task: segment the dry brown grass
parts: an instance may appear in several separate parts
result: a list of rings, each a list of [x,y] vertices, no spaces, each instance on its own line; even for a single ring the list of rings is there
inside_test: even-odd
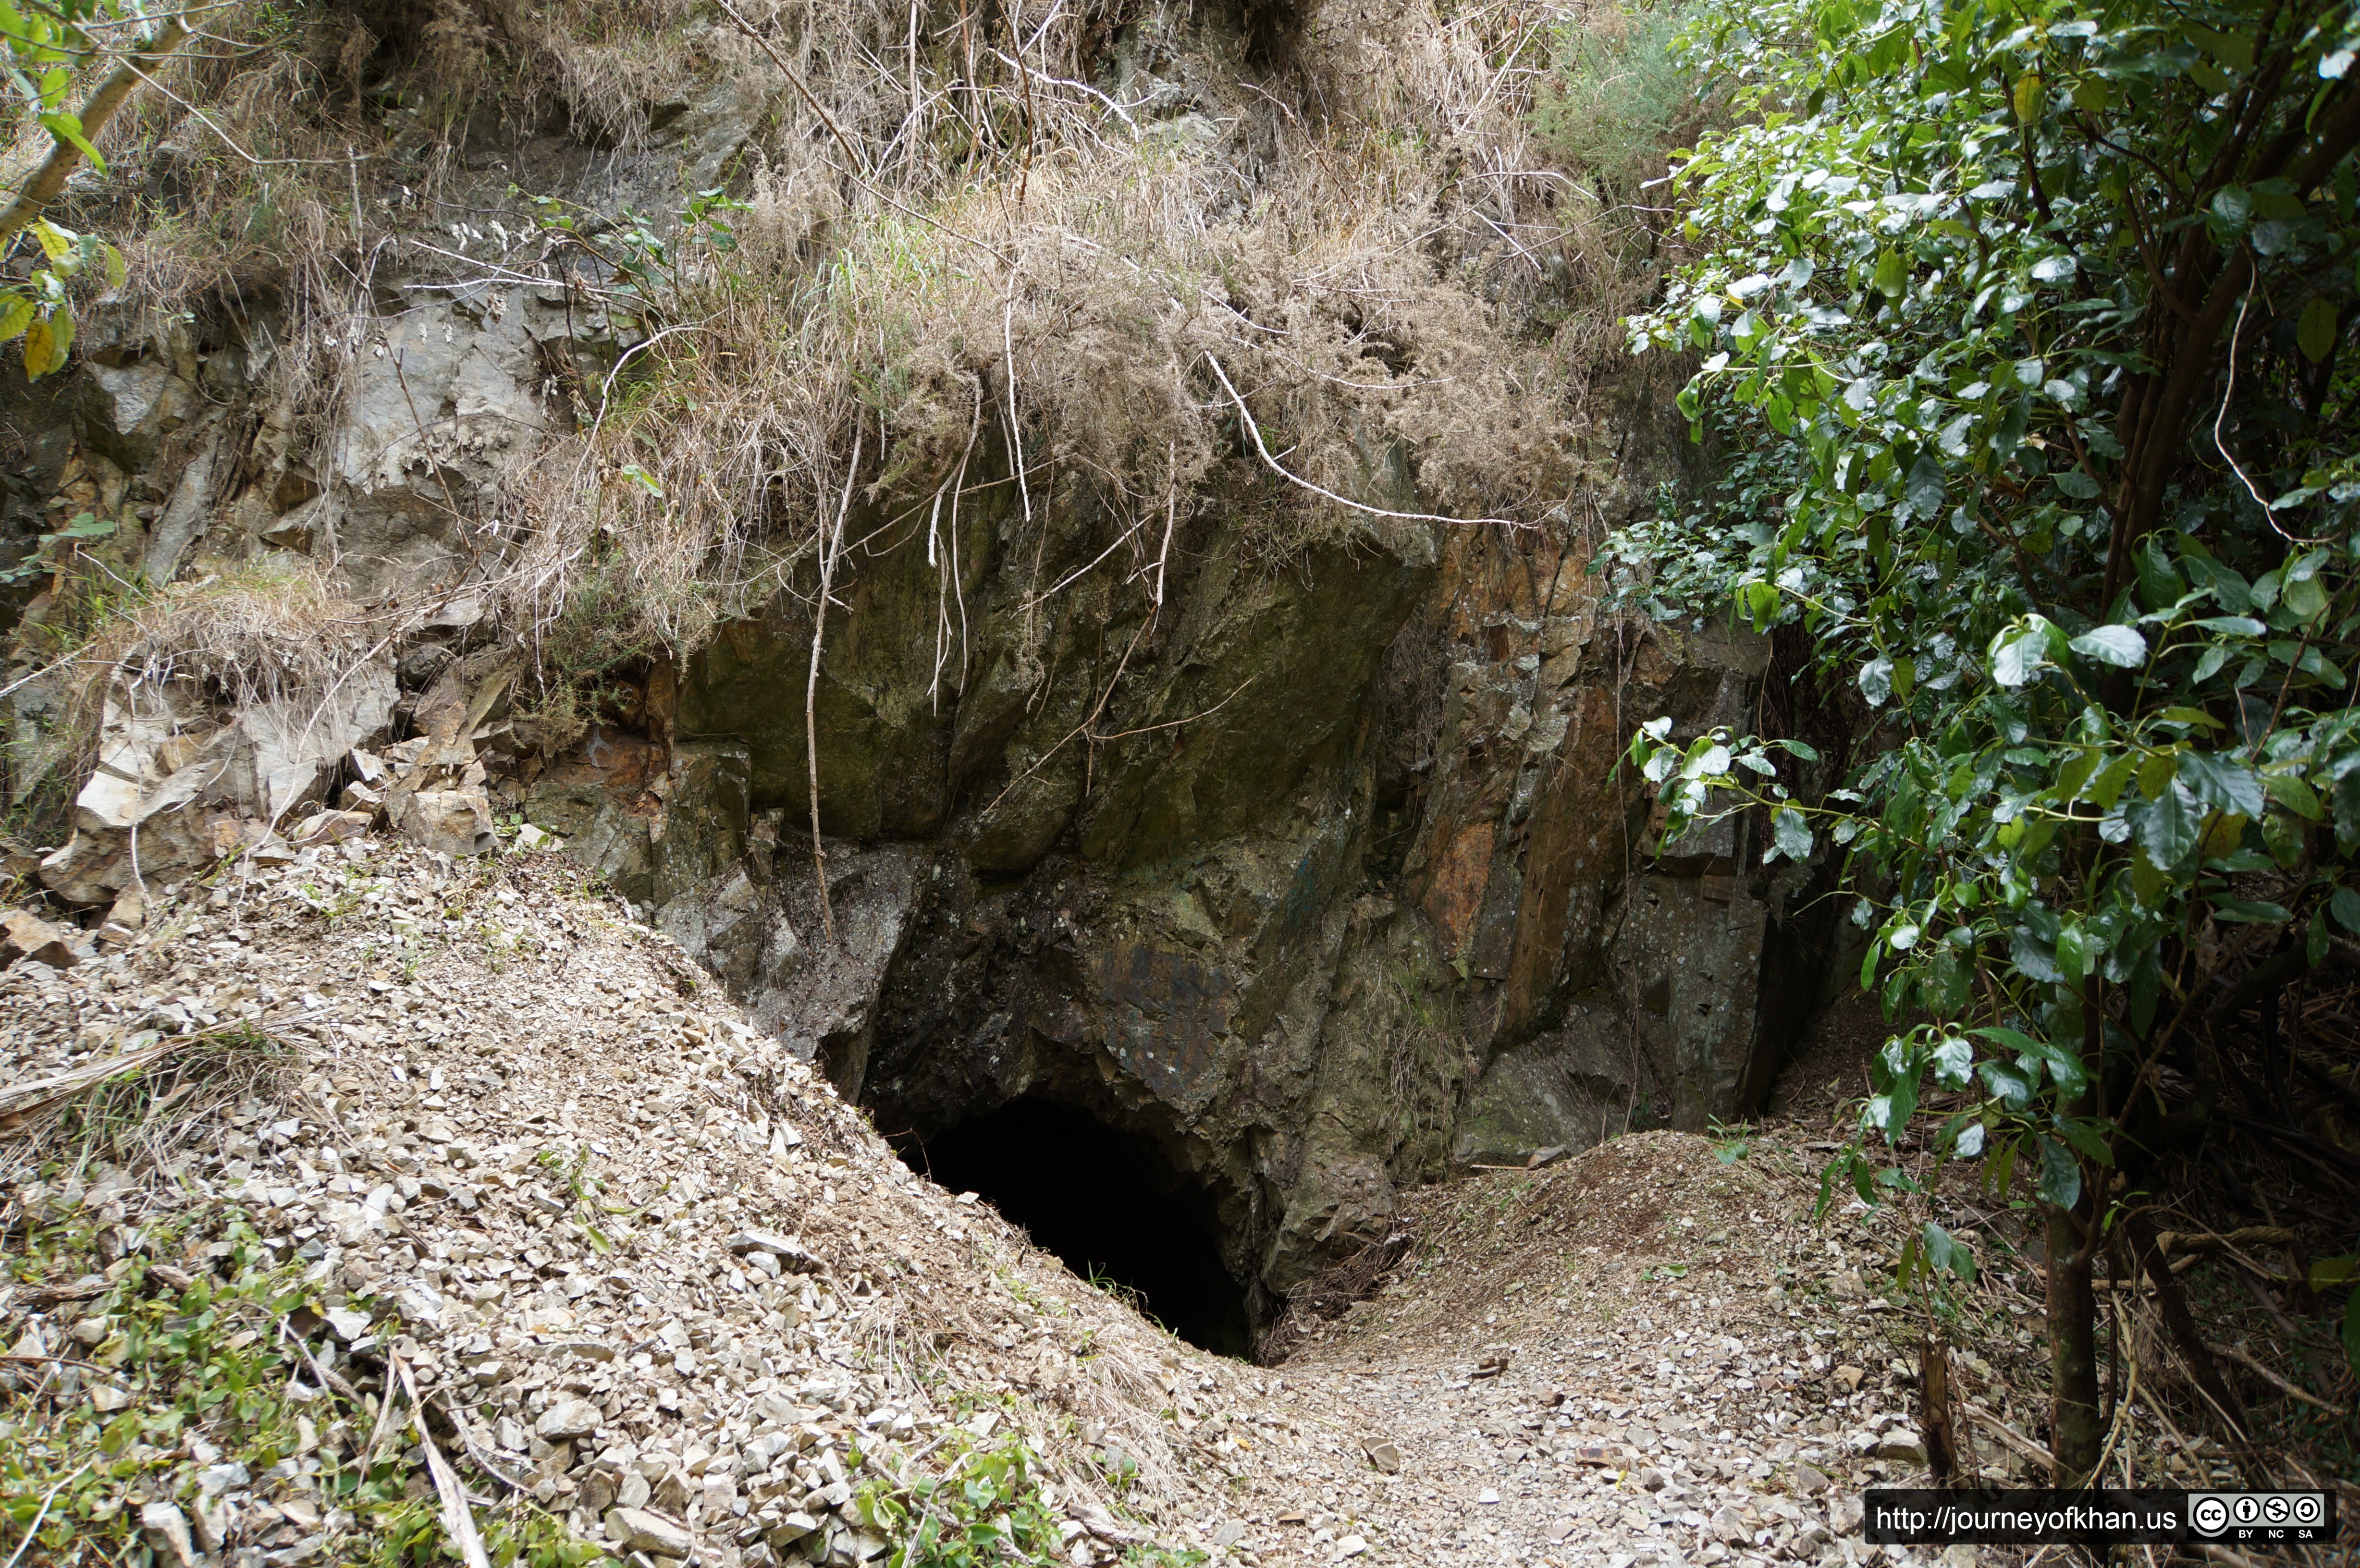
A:
[[[122,602],[89,641],[58,660],[64,681],[63,723],[46,734],[38,755],[11,757],[11,767],[35,775],[58,774],[78,779],[89,773],[108,706],[137,713],[275,710],[291,720],[290,733],[300,732],[332,701],[353,670],[396,644],[417,613],[372,611],[344,598],[322,571],[206,578]]]
[[[371,611],[344,598],[322,571],[253,573],[171,585],[132,604],[82,652],[81,662],[93,683],[113,675],[158,688],[194,682],[220,703],[238,707],[301,701],[325,692],[376,647],[398,634],[400,623],[386,612]]]
[[[638,583],[616,644],[692,648],[717,617],[739,613],[787,583],[851,483],[912,540],[934,532],[951,490],[1011,484],[1027,528],[1044,528],[1078,490],[1112,523],[1129,603],[1149,608],[1166,526],[1194,511],[1217,468],[1255,459],[1227,388],[1236,387],[1299,487],[1256,546],[1273,559],[1365,528],[1366,515],[1312,488],[1388,510],[1548,522],[1589,475],[1578,452],[1585,391],[1625,295],[1599,293],[1565,257],[1580,253],[1581,230],[1524,128],[1535,66],[1496,7],[1446,20],[1412,5],[1331,6],[1286,72],[1243,69],[1197,94],[1221,100],[1177,124],[1142,120],[1069,72],[1111,7],[1060,12],[1018,78],[1002,38],[920,39],[914,93],[884,12],[862,13],[844,34],[786,23],[764,39],[829,109],[828,125],[793,93],[779,93],[793,124],[752,180],[741,249],[726,264],[691,269],[661,316],[670,333],[643,356],[647,381],[515,487],[512,533],[528,540],[508,585],[518,619],[552,626],[604,549]],[[1151,10],[1142,34],[1179,57],[1182,22]],[[962,76],[969,43],[1004,74],[980,87]],[[1021,476],[976,458],[1015,446],[1026,454]],[[845,473],[857,437],[867,462]]]
[[[495,107],[528,121],[559,105],[579,133],[628,151],[660,103],[695,93],[736,93],[768,114],[733,254],[695,253],[636,314],[640,344],[620,374],[577,386],[578,431],[552,444],[508,490],[492,597],[543,647],[680,654],[791,583],[850,497],[884,513],[901,547],[938,541],[943,514],[1009,487],[1025,539],[1083,518],[1119,592],[1097,592],[1098,616],[1155,613],[1171,530],[1204,512],[1269,562],[1370,528],[1368,509],[1563,527],[1594,473],[1582,456],[1589,388],[1644,278],[1625,263],[1597,196],[1552,163],[1527,125],[1554,29],[1579,13],[1428,0],[1359,0],[1263,8],[1261,31],[1232,35],[1218,11],[1165,0],[1095,0],[991,9],[767,0],[735,6],[747,30],[679,0],[353,0],[290,13],[253,6],[217,18],[217,40],[184,59],[109,132],[115,166],[85,200],[91,222],[125,235],[133,299],[158,311],[266,290],[276,300],[270,375],[308,432],[330,430],[381,276],[466,278],[473,265],[436,245],[448,201],[478,200],[452,158],[470,118]],[[506,254],[508,273],[555,274],[551,246]]]
[[[257,1027],[242,1023],[134,1047],[118,1054],[96,1054],[74,1070],[0,1090],[0,1188],[13,1189],[38,1178],[45,1167],[58,1169],[62,1179],[81,1181],[93,1162],[111,1167],[146,1186],[164,1186],[175,1159],[222,1131],[213,1118],[228,1107],[278,1088],[297,1058],[296,1048]]]

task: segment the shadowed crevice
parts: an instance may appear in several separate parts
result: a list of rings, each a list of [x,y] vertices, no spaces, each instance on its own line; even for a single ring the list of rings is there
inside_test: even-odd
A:
[[[975,1191],[1076,1273],[1135,1295],[1139,1308],[1192,1344],[1220,1354],[1244,1356],[1251,1344],[1245,1290],[1220,1262],[1220,1236],[1214,1196],[1174,1169],[1144,1138],[1111,1128],[1081,1112],[1038,1099],[1020,1098],[985,1115],[962,1121],[922,1143],[913,1137],[898,1140],[904,1161],[953,1192]]]

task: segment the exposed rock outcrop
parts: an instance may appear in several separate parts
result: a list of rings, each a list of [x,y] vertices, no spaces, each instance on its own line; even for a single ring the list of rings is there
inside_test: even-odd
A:
[[[846,557],[824,600],[807,555],[781,563],[779,591],[677,664],[653,649],[615,649],[572,721],[521,698],[545,626],[500,623],[486,584],[499,500],[551,443],[596,416],[649,327],[580,290],[485,267],[463,283],[384,275],[333,347],[344,359],[333,408],[301,404],[269,298],[160,325],[97,309],[72,369],[35,387],[0,371],[16,429],[4,506],[16,541],[82,508],[125,520],[107,558],[158,584],[256,565],[317,572],[403,633],[351,657],[323,704],[227,710],[218,689],[118,695],[41,884],[96,924],[119,898],[290,832],[340,837],[377,818],[434,852],[478,854],[520,822],[552,834],[705,964],[759,1022],[914,1143],[1024,1095],[1057,1101],[1140,1138],[1218,1204],[1229,1268],[1265,1308],[1325,1264],[1388,1234],[1403,1186],[1461,1164],[1513,1163],[1631,1126],[1699,1127],[1758,1102],[1814,983],[1816,931],[1794,872],[1767,873],[1743,820],[1651,859],[1645,793],[1614,766],[1637,723],[1749,726],[1769,672],[1762,646],[1721,629],[1654,626],[1603,604],[1574,514],[1611,526],[1693,478],[1662,386],[1637,370],[1598,408],[1583,492],[1544,528],[1491,529],[1436,523],[1411,450],[1375,426],[1354,437],[1365,494],[1394,514],[1297,528],[1302,500],[1239,440],[1192,496],[1168,500],[1161,553],[1123,552],[1119,501],[1079,478],[1032,493],[979,417],[947,522],[912,532],[931,475],[844,489]],[[719,89],[599,158],[569,137],[497,127],[474,148],[484,171],[601,210],[730,182],[765,107]],[[34,761],[70,706],[63,675],[22,682],[10,698],[12,804],[30,812],[47,777]],[[24,606],[27,626],[65,611],[48,594]]]
[[[977,675],[930,690],[936,584],[914,550],[862,564],[845,583],[814,703],[828,908],[818,897],[800,688],[810,653],[808,614],[783,593],[762,621],[733,626],[683,676],[672,749],[615,738],[541,778],[522,803],[705,962],[769,1025],[913,1143],[1022,1095],[1062,1102],[1143,1138],[1219,1201],[1233,1272],[1271,1299],[1390,1227],[1400,1185],[1463,1162],[1513,1162],[1637,1125],[1699,1127],[1756,1104],[1812,991],[1814,929],[1796,910],[1796,873],[1765,874],[1740,821],[1658,860],[1645,855],[1646,798],[1614,764],[1638,721],[1670,713],[1683,732],[1749,722],[1766,663],[1760,642],[1718,630],[1681,632],[1602,613],[1578,557],[1543,558],[1536,588],[1529,541],[1403,528],[1268,571],[1213,517],[1156,622],[1094,621],[1065,604],[1022,615],[1034,573],[1071,567],[1008,551],[1006,512],[987,513],[963,548]],[[1082,564],[1089,535],[1049,536]]]
[[[1271,1300],[1392,1225],[1399,1186],[1459,1163],[1508,1163],[1624,1128],[1738,1116],[1759,1099],[1813,982],[1793,873],[1765,874],[1743,821],[1650,862],[1644,796],[1613,766],[1636,723],[1666,713],[1684,729],[1748,723],[1766,669],[1761,645],[1719,630],[1677,631],[1607,613],[1579,554],[1543,539],[1385,523],[1345,543],[1273,560],[1210,502],[1181,530],[1162,608],[1149,617],[1087,589],[1037,594],[1104,549],[1086,507],[1026,535],[1005,487],[962,516],[954,582],[910,543],[851,563],[838,583],[814,701],[827,908],[815,878],[803,687],[812,644],[806,583],[722,633],[683,670],[654,667],[577,746],[552,757],[515,731],[501,664],[460,593],[400,666],[373,662],[320,723],[255,711],[214,728],[192,716],[110,712],[103,758],[41,879],[65,900],[93,908],[254,841],[251,827],[326,797],[350,749],[442,724],[493,765],[481,789],[458,779],[382,803],[414,841],[456,855],[486,848],[502,811],[561,836],[840,1087],[916,1139],[1022,1095],[1056,1099],[1145,1138],[1219,1201],[1234,1272]],[[362,367],[355,409],[315,493],[268,470],[218,512],[266,544],[343,550],[355,594],[417,591],[461,550],[442,488],[479,496],[558,414],[534,400],[530,372],[563,313],[528,295],[499,310],[438,301]],[[201,442],[165,485],[163,447],[190,431],[175,388],[238,346],[89,365],[65,461],[164,497],[148,555],[200,561],[212,531],[175,539],[171,491],[205,483]],[[1603,492],[1624,506],[1666,467],[1658,453]],[[938,663],[945,594],[964,606],[964,647]]]

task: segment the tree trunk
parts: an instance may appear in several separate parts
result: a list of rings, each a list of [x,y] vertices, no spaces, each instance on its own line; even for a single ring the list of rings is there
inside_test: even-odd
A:
[[[85,140],[94,141],[109,119],[152,69],[191,35],[178,15],[171,16],[155,38],[132,50],[84,103],[78,116]],[[0,250],[61,193],[67,180],[83,160],[80,149],[61,137],[53,137],[53,149],[17,196],[0,214]]]
[[[2098,1463],[2103,1430],[2099,1406],[2094,1295],[2092,1279],[2092,1252],[2084,1243],[2082,1225],[2093,1223],[2097,1190],[2086,1181],[2075,1210],[2048,1207],[2047,1247],[2047,1316],[2052,1353],[2052,1394],[2051,1452],[2058,1463],[2057,1486],[2074,1486],[2089,1484]]]

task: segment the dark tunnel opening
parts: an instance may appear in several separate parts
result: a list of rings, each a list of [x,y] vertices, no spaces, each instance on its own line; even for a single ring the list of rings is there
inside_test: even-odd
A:
[[[1140,1307],[1185,1341],[1219,1354],[1245,1358],[1251,1348],[1245,1290],[1221,1263],[1219,1229],[1214,1195],[1183,1177],[1140,1136],[1117,1131],[1076,1110],[1024,1097],[925,1139],[897,1138],[903,1160],[952,1192],[974,1191],[1081,1277],[1111,1283],[1136,1294]]]

